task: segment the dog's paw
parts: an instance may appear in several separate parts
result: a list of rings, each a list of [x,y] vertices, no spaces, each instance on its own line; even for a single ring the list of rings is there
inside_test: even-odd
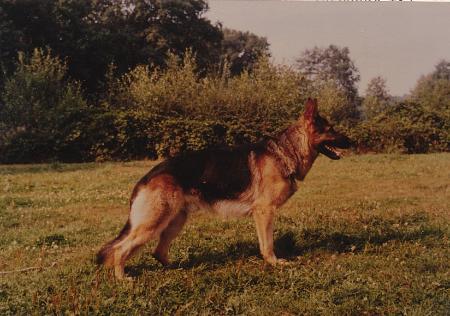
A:
[[[152,255],[162,266],[167,268],[168,267],[170,266],[170,262],[167,256],[161,256],[161,255],[157,253],[153,253]]]
[[[131,277],[125,274],[124,270],[119,268],[117,268],[114,272],[114,276],[116,280],[121,281],[132,282],[134,279]]]
[[[292,262],[285,259],[277,259],[276,261],[276,265],[279,266],[287,266],[292,265]]]
[[[126,283],[133,283],[135,280],[136,279],[130,276],[125,276],[119,279],[118,280],[118,281]]]
[[[134,282],[135,279],[133,277],[123,274],[125,275],[115,276],[115,279],[119,282]]]
[[[284,266],[288,266],[292,264],[293,263],[284,259],[280,259],[275,257],[265,258],[266,263],[270,264],[272,266],[277,266],[281,267]]]
[[[280,268],[289,267],[293,265],[294,263],[294,262],[286,260],[287,259],[277,259],[275,264],[272,266]]]

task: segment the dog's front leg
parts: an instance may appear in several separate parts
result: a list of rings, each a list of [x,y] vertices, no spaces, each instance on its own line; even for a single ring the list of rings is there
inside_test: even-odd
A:
[[[272,265],[279,263],[279,260],[276,258],[273,247],[273,226],[275,209],[272,207],[264,206],[258,205],[260,206],[255,206],[252,212],[255,221],[256,227],[259,243],[260,251],[265,261]]]

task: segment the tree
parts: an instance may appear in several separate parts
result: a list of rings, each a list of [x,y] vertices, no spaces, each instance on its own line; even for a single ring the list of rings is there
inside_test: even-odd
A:
[[[409,98],[413,102],[418,103],[424,112],[424,115],[436,117],[443,122],[441,125],[435,128],[435,132],[440,134],[441,143],[445,144],[440,149],[448,151],[450,150],[450,62],[443,60],[436,65],[434,71],[426,76],[422,76],[418,81]]]
[[[74,77],[90,84],[90,80],[99,78],[101,60],[97,60],[97,63],[90,63],[88,58],[89,42],[93,42],[97,39],[92,37],[95,32],[89,32],[86,17],[92,8],[89,0],[70,1],[66,0],[44,0],[40,1],[26,0],[6,0],[0,2],[0,10],[4,12],[4,17],[11,23],[8,32],[8,37],[12,39],[7,46],[7,54],[1,55],[2,61],[8,70],[14,69],[18,52],[32,53],[34,49],[47,47],[52,49],[53,53],[67,59],[69,73]],[[95,51],[89,51],[94,56],[98,56]]]
[[[0,2],[0,25],[1,43],[9,39],[6,52],[1,54],[1,63],[12,69],[15,62],[14,58],[18,51],[30,52],[37,47],[49,47],[57,55],[67,59],[69,75],[83,82],[90,92],[96,91],[109,65],[114,62],[119,75],[140,64],[152,64],[156,66],[165,66],[165,58],[169,51],[179,56],[183,55],[186,49],[192,48],[201,72],[219,62],[222,34],[219,26],[213,24],[202,15],[208,8],[205,0],[188,0],[184,1],[170,0],[163,1],[159,0],[44,0],[40,1],[28,0],[5,0]],[[20,32],[20,36],[16,36],[15,32]]]
[[[358,70],[354,63],[350,58],[349,53],[349,49],[346,47],[341,48],[335,45],[331,45],[325,48],[314,47],[313,49],[305,50],[296,61],[296,65],[299,71],[309,80],[312,90],[310,94],[315,96],[321,103],[328,102],[327,109],[330,118],[336,123],[353,125],[359,118],[360,114],[359,112],[360,102],[356,85],[360,78]],[[338,97],[335,101],[331,98],[332,94]],[[335,105],[331,104],[336,101]]]
[[[441,60],[435,67],[435,71],[431,74],[433,79],[438,80],[442,79],[445,80],[450,80],[450,62],[449,62],[445,60]]]
[[[362,105],[363,114],[366,119],[369,119],[386,110],[389,105],[391,101],[391,97],[387,89],[386,84],[386,80],[379,75],[371,80],[368,84],[365,95]]]
[[[410,99],[422,105],[429,110],[439,112],[443,115],[447,115],[450,119],[450,62],[443,60],[436,65],[433,72],[420,78],[411,93]]]
[[[350,58],[349,53],[349,49],[346,47],[341,48],[335,45],[331,45],[326,48],[315,47],[310,50],[305,50],[296,61],[297,66],[302,74],[315,83],[325,83],[332,81],[336,86],[344,91],[350,100],[355,101],[358,95],[356,85],[360,78],[358,70],[354,63]]]
[[[260,37],[252,33],[224,28],[223,31],[223,39],[221,43],[222,59],[228,61],[230,69],[232,75],[240,74],[244,70],[252,70],[255,64],[260,57],[264,55],[269,56],[269,44],[265,37]]]
[[[133,8],[127,15],[128,23],[135,28],[140,39],[143,40],[146,48],[151,48],[152,51],[148,51],[147,62],[153,63],[157,65],[164,65],[166,57],[169,51],[181,57],[187,49],[191,48],[196,57],[196,61],[200,70],[205,70],[209,67],[219,62],[222,33],[218,25],[212,25],[210,21],[203,16],[208,9],[207,1],[201,0],[188,0],[184,1],[172,0],[161,1],[157,0],[148,1],[140,0],[129,1],[133,4]]]
[[[323,82],[319,85],[311,86],[310,82],[310,90],[308,93],[308,95],[317,99],[320,108],[320,112],[323,114],[334,124],[340,125],[348,123],[349,119],[353,114],[349,113],[349,106],[350,102],[344,90],[340,87],[333,81],[326,81],[328,82]]]
[[[363,147],[371,148],[378,151],[397,150],[409,153],[421,153],[433,151],[450,151],[450,68],[448,62],[443,61],[437,64],[433,72],[420,78],[416,86],[409,97],[403,100],[386,99],[387,95],[383,80],[378,79],[372,80],[368,88],[365,105],[372,96],[377,102],[381,100],[387,106],[354,129],[352,137]]]
[[[16,38],[20,37],[20,32],[13,28],[12,22],[8,18],[1,6],[0,8],[0,90],[2,89],[4,81],[8,73],[11,69],[13,65],[7,61],[12,59],[11,53],[19,49],[14,45]]]
[[[6,77],[14,71],[17,54],[18,51],[28,50],[30,39],[26,37],[24,33],[25,29],[36,30],[42,30],[47,31],[48,29],[39,17],[48,7],[47,2],[43,1],[39,4],[34,1],[9,1],[5,0],[0,2],[0,89],[2,88]],[[36,35],[36,41],[41,43],[41,39]]]
[[[36,48],[30,58],[23,54],[19,54],[17,70],[5,83],[5,87],[2,97],[4,103],[0,110],[0,150],[3,154],[0,161],[7,162],[11,161],[18,162],[42,161],[51,158],[58,158],[64,160],[81,160],[88,144],[85,137],[90,137],[85,125],[80,125],[83,120],[89,119],[88,106],[81,93],[79,83],[66,79],[66,64],[59,59],[51,56],[50,53]]]

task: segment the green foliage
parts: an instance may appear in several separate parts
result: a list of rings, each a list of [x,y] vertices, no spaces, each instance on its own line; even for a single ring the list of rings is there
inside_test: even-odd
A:
[[[363,100],[358,96],[357,86],[360,76],[347,47],[330,46],[307,50],[298,58],[296,70],[271,64],[268,40],[251,33],[224,28],[219,24],[214,25],[203,15],[209,8],[206,0],[123,0],[60,0],[3,0],[0,4],[0,162],[24,162],[57,160],[72,161],[124,159],[164,156],[187,150],[195,150],[221,144],[239,144],[274,135],[298,116],[306,98],[313,97],[318,99],[321,112],[355,139],[362,150],[416,152],[449,150],[450,92],[450,62],[442,60],[432,73],[420,79],[410,96],[400,102],[388,94],[384,78],[376,77],[370,82]],[[36,47],[48,47],[48,51],[36,50]],[[64,62],[56,56],[65,56]]]
[[[68,57],[68,71],[71,77],[82,82],[85,88],[91,93],[97,92],[109,64],[113,62],[117,65],[118,71],[122,74],[140,64],[152,64],[164,67],[166,54],[171,51],[179,56],[183,55],[185,50],[191,47],[195,51],[201,71],[205,71],[220,61],[222,33],[218,26],[214,25],[203,16],[208,7],[205,0],[187,0],[183,1],[173,0],[130,0],[124,1],[102,0],[64,0],[60,1],[48,0],[39,1],[29,0],[6,0],[0,2],[0,44],[6,43],[8,45],[0,45],[0,64],[10,71],[14,69],[15,57],[20,50],[30,54],[35,47],[50,47],[56,55]]]
[[[431,74],[421,77],[416,86],[408,97],[403,100],[396,100],[389,95],[385,87],[385,81],[379,77],[374,78],[369,84],[363,106],[365,120],[348,131],[359,145],[359,150],[364,151],[370,150],[375,151],[397,151],[407,153],[420,153],[440,151],[450,151],[450,63],[442,60]]]
[[[415,102],[419,103],[428,109],[438,111],[450,118],[450,62],[442,61],[436,65],[434,72],[426,76],[421,77],[418,81],[416,86],[411,93],[410,99]]]
[[[335,45],[330,45],[327,47],[315,47],[312,49],[305,50],[297,60],[297,69],[311,82],[313,91],[319,94],[318,98],[327,101],[334,96],[338,97],[339,103],[336,110],[331,110],[331,106],[328,105],[329,113],[336,112],[336,117],[341,122],[348,124],[353,122],[359,118],[359,110],[360,102],[358,95],[356,84],[360,79],[359,71],[350,57],[350,50],[346,47],[339,47]]]
[[[389,106],[392,101],[392,98],[389,94],[386,87],[386,80],[379,76],[372,79],[368,84],[364,100],[362,103],[362,109],[364,118],[370,119],[386,110]]]
[[[335,81],[327,81],[320,84],[316,84],[313,88],[310,94],[314,97],[318,99],[319,109],[320,107],[320,113],[323,113],[333,124],[344,125],[348,125],[350,122],[350,117],[354,117],[358,115],[349,112],[356,110],[348,108],[351,102],[343,89],[336,85]]]
[[[5,104],[0,127],[5,131],[2,148],[5,153],[1,160],[19,162],[53,160],[78,161],[95,159],[99,160],[140,158],[170,155],[185,150],[195,150],[223,143],[232,144],[261,138],[262,132],[272,133],[280,116],[277,110],[271,108],[273,99],[262,102],[264,95],[257,95],[267,89],[285,89],[278,94],[287,96],[293,87],[287,79],[284,86],[279,82],[271,84],[267,79],[278,81],[284,71],[275,69],[266,59],[253,74],[234,79],[224,76],[198,77],[196,70],[195,56],[189,50],[182,61],[174,53],[168,56],[167,68],[150,70],[145,66],[139,66],[117,80],[110,74],[107,92],[97,108],[87,107],[77,83],[66,80],[66,64],[37,49],[29,62],[22,55],[17,72],[9,80],[3,97]],[[241,114],[246,114],[228,127],[226,119],[233,120]],[[240,88],[239,101],[235,99]],[[291,100],[290,105],[299,103]],[[229,91],[222,94],[224,88]],[[247,95],[250,90],[254,94]]]
[[[423,153],[437,151],[449,151],[450,137],[450,121],[438,111],[430,111],[422,105],[410,102],[400,102],[390,107],[370,120],[364,121],[349,132],[358,143],[361,150],[386,151],[398,151],[408,153]]]
[[[50,51],[36,49],[29,59],[23,54],[19,54],[17,70],[5,83],[5,89],[2,97],[3,105],[0,109],[0,126],[1,130],[0,143],[0,148],[3,154],[0,159],[5,162],[13,162],[44,161],[49,159],[78,160],[83,160],[83,151],[88,144],[86,144],[86,127],[82,122],[88,114],[88,106],[82,96],[79,83],[66,79],[66,64],[59,59],[51,56]]]
[[[197,150],[220,145],[233,145],[256,141],[276,134],[297,118],[307,97],[318,97],[320,112],[357,142],[359,151],[398,151],[408,153],[449,150],[450,111],[449,104],[450,81],[442,74],[446,67],[440,67],[439,76],[432,74],[421,79],[409,100],[399,102],[390,97],[381,78],[375,78],[369,86],[364,102],[365,120],[357,121],[347,92],[333,80],[313,82],[289,67],[275,65],[264,55],[254,62],[252,69],[233,76],[226,65],[219,71],[200,74],[198,70],[197,57],[193,50],[187,50],[181,59],[176,53],[168,53],[165,67],[141,65],[122,75],[114,64],[109,64],[102,96],[95,106],[90,106],[83,96],[79,82],[68,79],[66,63],[46,51],[36,49],[30,57],[20,53],[15,73],[7,79],[0,107],[0,146],[2,162],[24,162],[57,160],[74,161],[149,158],[169,156],[185,151]]]
[[[252,73],[244,72],[240,75],[232,77],[227,69],[222,72],[199,77],[196,70],[195,56],[188,50],[182,60],[173,54],[168,54],[167,68],[150,70],[148,66],[138,66],[117,80],[112,80],[102,104],[116,114],[116,117],[127,117],[126,124],[115,124],[118,133],[127,139],[126,143],[145,143],[145,147],[151,157],[155,153],[159,156],[171,155],[186,150],[196,150],[221,144],[231,145],[258,140],[265,136],[272,135],[284,127],[291,120],[296,118],[304,101],[304,96],[301,92],[304,82],[303,78],[296,72],[286,67],[273,66],[267,57],[262,57],[255,63]],[[138,149],[125,146],[132,154]],[[114,157],[115,148],[111,153]]]
[[[222,49],[222,59],[228,61],[231,73],[235,75],[242,73],[242,71],[247,70],[251,71],[254,65],[261,56],[269,55],[269,44],[266,38],[258,36],[252,33],[224,28],[223,31],[223,39],[221,43]]]

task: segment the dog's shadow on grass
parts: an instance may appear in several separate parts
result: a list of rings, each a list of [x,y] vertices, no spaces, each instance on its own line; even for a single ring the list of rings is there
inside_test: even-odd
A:
[[[275,239],[274,244],[275,250],[277,257],[289,260],[306,254],[315,250],[323,250],[335,253],[342,253],[351,252],[355,253],[362,252],[366,244],[376,245],[380,245],[390,241],[410,241],[419,240],[429,236],[442,236],[442,230],[435,228],[419,229],[407,231],[391,230],[379,233],[371,233],[351,234],[343,232],[324,233],[323,230],[304,230],[298,233],[292,231],[288,231],[281,234]],[[189,255],[187,259],[173,262],[168,268],[171,269],[191,269],[200,265],[206,265],[206,268],[215,269],[215,265],[222,265],[226,263],[253,257],[260,258],[258,243],[256,239],[253,241],[247,241],[234,243],[220,250],[213,250],[208,248],[199,250]],[[137,276],[146,270],[151,270],[160,269],[153,260],[152,262],[143,262],[130,267],[127,272],[132,276]]]
[[[355,253],[362,252],[367,244],[377,246],[392,241],[401,241],[406,242],[419,240],[431,236],[442,237],[444,233],[440,228],[432,227],[425,228],[421,227],[417,227],[416,229],[404,231],[390,229],[385,231],[374,233],[365,232],[354,234],[342,232],[325,233],[321,230],[303,230],[301,234],[297,235],[290,231],[283,234],[276,239],[275,244],[276,253],[281,258],[289,259],[294,257],[301,256],[318,249],[324,250],[333,253],[342,253],[351,252]]]
[[[259,250],[257,240],[253,243],[248,241],[235,243],[228,246],[223,250],[213,250],[209,248],[199,249],[194,253],[189,254],[188,258],[172,262],[166,269],[191,269],[197,266],[204,265],[212,269],[217,265],[235,261],[246,258],[258,256]],[[141,275],[145,271],[150,271],[162,269],[160,264],[153,259],[154,258],[145,261],[141,260],[138,264],[126,267],[126,273],[131,276],[134,277]]]

